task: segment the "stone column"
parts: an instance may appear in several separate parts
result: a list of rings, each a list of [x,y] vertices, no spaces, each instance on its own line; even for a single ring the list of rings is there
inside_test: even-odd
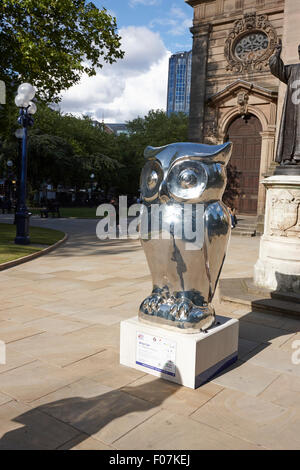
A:
[[[256,285],[275,291],[294,292],[300,293],[300,176],[294,176],[280,175],[267,178],[262,182],[266,188],[267,194],[265,222],[265,227],[264,234],[260,243],[260,251],[259,258],[254,269],[254,281]]]
[[[211,29],[211,25],[208,24],[194,26],[190,29],[193,35],[192,69],[190,105],[189,126],[189,140],[192,142],[203,142],[204,115],[205,109],[206,85],[207,66],[208,52],[209,36]]]
[[[262,132],[260,134],[262,138],[262,147],[261,156],[262,154],[260,173],[259,178],[260,182],[266,175],[273,159],[274,152],[275,134],[275,126],[274,129]],[[262,234],[264,230],[264,216],[265,212],[266,190],[264,184],[259,184],[258,198],[257,217],[258,215],[257,224],[257,233]]]

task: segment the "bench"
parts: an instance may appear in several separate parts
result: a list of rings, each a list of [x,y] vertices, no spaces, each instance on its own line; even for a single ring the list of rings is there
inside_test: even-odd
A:
[[[50,207],[45,207],[40,210],[41,219],[42,218],[48,218],[49,214],[50,213],[54,219],[55,216],[60,217],[60,211],[58,206],[52,206]]]

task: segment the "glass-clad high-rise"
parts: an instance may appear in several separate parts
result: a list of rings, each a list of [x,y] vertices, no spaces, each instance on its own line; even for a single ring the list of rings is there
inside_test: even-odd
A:
[[[172,113],[181,112],[189,114],[190,100],[191,78],[192,56],[192,51],[187,52],[179,52],[171,56],[169,60],[168,94],[167,101],[167,112],[168,116]]]

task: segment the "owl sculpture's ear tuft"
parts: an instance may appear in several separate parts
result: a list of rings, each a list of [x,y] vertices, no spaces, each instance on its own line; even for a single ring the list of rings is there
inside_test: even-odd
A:
[[[223,145],[223,148],[220,153],[222,156],[222,161],[219,163],[222,163],[226,165],[228,164],[231,156],[232,155],[233,145],[231,142],[227,142],[227,143]]]
[[[160,147],[156,147],[148,146],[144,151],[144,156],[147,160],[148,159],[156,158],[157,154],[158,154],[166,148],[169,146],[167,145],[165,146]]]

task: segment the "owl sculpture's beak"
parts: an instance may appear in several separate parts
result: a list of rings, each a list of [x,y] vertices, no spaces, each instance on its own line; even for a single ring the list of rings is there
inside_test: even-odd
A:
[[[168,194],[168,190],[167,186],[165,182],[163,182],[160,187],[159,194],[159,199],[162,204],[166,203],[170,201],[170,198]]]

